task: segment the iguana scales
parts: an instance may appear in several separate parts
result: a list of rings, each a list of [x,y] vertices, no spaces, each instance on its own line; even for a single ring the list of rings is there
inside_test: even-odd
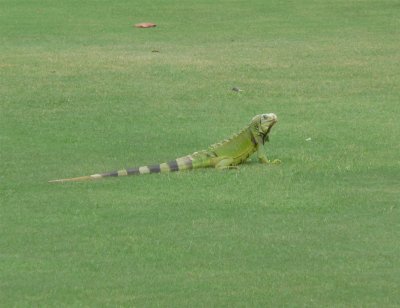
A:
[[[233,168],[247,160],[249,156],[256,152],[258,159],[261,163],[268,163],[269,161],[265,154],[263,146],[266,141],[269,141],[269,134],[272,127],[277,121],[277,117],[274,113],[256,115],[246,127],[230,138],[211,146],[206,150],[201,151],[164,163],[159,164],[126,169],[80,177],[54,180],[48,182],[65,182],[89,180],[111,177],[148,174],[153,173],[178,171],[190,169],[213,167],[221,169]]]

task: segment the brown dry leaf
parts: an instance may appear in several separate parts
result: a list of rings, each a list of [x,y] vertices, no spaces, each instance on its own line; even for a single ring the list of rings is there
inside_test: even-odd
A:
[[[134,25],[134,27],[139,28],[149,28],[156,27],[157,25],[153,23],[149,23],[145,22],[147,23],[139,23]]]

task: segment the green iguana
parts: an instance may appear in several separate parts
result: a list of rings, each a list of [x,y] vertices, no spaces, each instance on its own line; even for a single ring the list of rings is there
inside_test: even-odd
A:
[[[144,166],[116,171],[80,177],[54,180],[48,182],[64,182],[90,180],[98,179],[108,177],[112,177],[132,175],[138,175],[154,173],[179,171],[184,170],[210,167],[214,167],[218,169],[225,169],[232,168],[246,161],[253,153],[257,152],[257,157],[261,163],[267,163],[271,162],[266,157],[263,146],[266,141],[269,141],[269,134],[272,127],[277,121],[277,117],[274,113],[256,115],[246,127],[232,137],[214,145],[210,146],[208,150],[201,151],[164,163],[154,165]],[[273,162],[279,162],[278,159]]]

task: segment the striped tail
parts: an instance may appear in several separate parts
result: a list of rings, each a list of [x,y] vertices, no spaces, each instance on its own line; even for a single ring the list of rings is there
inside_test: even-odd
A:
[[[184,157],[178,158],[169,162],[155,165],[144,166],[133,168],[125,169],[104,173],[95,174],[91,175],[72,178],[52,180],[48,182],[51,183],[77,182],[81,181],[95,180],[109,177],[113,177],[133,175],[139,175],[155,173],[173,172],[178,171],[211,166],[208,160],[201,160],[195,159],[190,155]]]

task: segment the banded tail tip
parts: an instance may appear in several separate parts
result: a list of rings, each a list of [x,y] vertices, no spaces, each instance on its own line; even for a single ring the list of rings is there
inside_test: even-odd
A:
[[[85,181],[99,179],[103,177],[99,174],[94,174],[96,175],[85,176],[73,178],[61,179],[51,180],[47,182],[49,183],[57,183],[74,182]]]

